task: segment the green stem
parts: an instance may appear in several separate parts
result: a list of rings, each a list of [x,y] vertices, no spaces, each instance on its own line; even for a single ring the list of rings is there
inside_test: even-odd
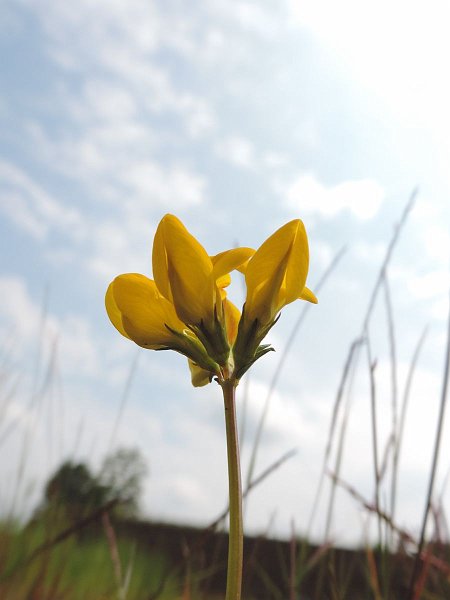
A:
[[[233,379],[221,381],[221,386],[223,391],[226,427],[229,487],[229,539],[226,600],[240,600],[241,596],[243,553],[243,528],[241,474],[240,469],[239,448],[236,415],[235,396],[236,383]]]

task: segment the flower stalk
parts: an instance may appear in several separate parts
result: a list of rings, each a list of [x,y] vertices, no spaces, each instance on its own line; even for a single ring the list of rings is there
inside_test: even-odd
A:
[[[229,539],[227,575],[226,600],[240,600],[241,596],[243,557],[243,525],[242,502],[242,492],[238,434],[236,414],[235,392],[237,384],[236,379],[226,379],[218,382],[222,388],[224,401],[228,466],[229,490]]]

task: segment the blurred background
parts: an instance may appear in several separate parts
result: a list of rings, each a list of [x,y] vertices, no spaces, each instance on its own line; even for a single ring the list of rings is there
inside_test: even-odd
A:
[[[380,464],[397,414],[397,425],[412,357],[425,327],[427,332],[414,372],[398,465],[396,521],[417,536],[424,508],[443,377],[449,285],[450,92],[448,73],[450,7],[447,2],[326,0],[234,1],[80,0],[72,4],[55,0],[3,0],[0,9],[0,50],[2,66],[0,108],[0,340],[1,344],[0,443],[0,505],[3,513],[26,519],[41,501],[45,482],[65,459],[99,468],[107,455],[123,447],[136,448],[149,465],[141,499],[141,514],[150,519],[205,526],[219,515],[227,503],[226,455],[222,399],[216,383],[201,389],[192,388],[186,362],[180,355],[141,350],[115,332],[104,311],[104,294],[109,281],[119,273],[138,272],[151,276],[151,247],[156,225],[167,211],[176,214],[212,255],[237,244],[256,248],[277,228],[294,217],[303,219],[311,241],[308,286],[314,291],[332,263],[333,269],[317,293],[320,304],[311,306],[298,326],[305,303],[288,305],[269,337],[277,352],[264,357],[238,387],[244,481],[254,452],[254,477],[292,449],[297,451],[248,495],[245,514],[247,532],[287,538],[293,529],[318,541],[330,536],[337,545],[355,545],[371,537],[374,520],[355,497],[338,487],[330,527],[325,527],[331,480],[327,473],[318,502],[316,496],[338,387],[352,342],[364,334],[370,341],[370,360],[363,346],[341,404],[327,466],[332,473],[340,454],[339,476],[372,504],[374,500],[370,371],[375,379]],[[415,188],[415,202],[404,223],[365,330],[364,320],[389,245]],[[450,492],[445,487],[450,451],[447,422],[434,495],[448,505]],[[243,301],[243,282],[235,273],[230,294],[238,305]],[[389,476],[379,502],[389,505]],[[255,451],[255,438],[263,413],[265,422]],[[345,435],[339,451],[339,434],[345,421]],[[266,402],[275,375],[276,386]]]

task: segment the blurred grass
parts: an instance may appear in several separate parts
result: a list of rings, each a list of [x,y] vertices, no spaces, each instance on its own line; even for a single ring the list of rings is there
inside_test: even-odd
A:
[[[119,597],[109,545],[107,540],[97,528],[92,532],[79,531],[59,544],[49,548],[28,562],[27,557],[48,541],[49,523],[37,521],[26,527],[19,527],[9,523],[0,523],[0,599],[23,600],[30,598],[54,600],[97,600]],[[161,551],[150,551],[137,548],[135,540],[123,535],[118,542],[118,552],[123,565],[132,564],[132,574],[126,594],[127,600],[139,600],[148,596],[149,590],[156,589],[168,567],[168,560]],[[158,597],[164,600],[176,597],[176,590],[180,587],[175,577],[166,577],[164,588]]]
[[[52,545],[28,563],[23,559],[48,540],[48,524],[40,522],[24,529],[5,524],[0,526],[0,599],[5,600],[65,600],[92,599],[165,600],[174,599],[211,600],[222,597],[226,574],[227,538],[225,533],[214,533],[199,529],[131,520],[113,523],[118,542],[117,548],[124,574],[131,564],[129,585],[121,590],[116,581],[109,543],[98,520],[90,529],[78,531],[58,545]],[[353,600],[379,599],[414,600],[406,592],[413,559],[407,552],[401,550],[387,554],[391,567],[389,595],[382,594],[381,564],[377,546],[351,550],[333,548],[330,544],[319,547],[297,539],[294,534],[290,541],[271,540],[263,536],[244,539],[245,570],[243,599],[248,600],[285,599],[322,600],[338,598]],[[450,596],[449,548],[435,544],[427,546],[426,569],[420,575],[425,578],[419,598],[444,600]],[[319,597],[316,590],[323,569],[324,574]]]

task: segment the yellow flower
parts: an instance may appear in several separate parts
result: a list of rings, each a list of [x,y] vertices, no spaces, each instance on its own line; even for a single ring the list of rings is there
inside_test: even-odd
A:
[[[126,274],[118,276],[109,286],[105,301],[109,318],[118,331],[141,346],[152,349],[173,349],[187,356],[196,369],[201,369],[206,372],[209,380],[225,368],[229,370],[230,349],[236,337],[240,312],[226,298],[225,288],[230,284],[230,271],[243,265],[255,251],[249,248],[235,248],[210,257],[202,246],[174,215],[166,215],[161,221],[155,234],[152,257],[154,281],[140,274]]]
[[[273,325],[283,307],[299,298],[317,303],[316,296],[305,286],[309,263],[308,241],[303,223],[299,220],[293,220],[282,227],[266,240],[256,252],[250,248],[236,248],[211,256],[175,216],[168,214],[159,223],[154,240],[152,257],[154,281],[140,274],[126,274],[116,277],[107,290],[105,302],[110,320],[121,334],[143,347],[157,350],[172,349],[188,357],[193,385],[205,385],[214,377],[239,379],[256,360],[272,349],[269,345],[261,345],[262,340]],[[244,273],[247,293],[242,315],[236,306],[227,298],[226,289],[230,282],[230,272],[236,269]]]
[[[270,346],[259,346],[262,340],[274,323],[282,308],[297,299],[303,299],[317,304],[317,297],[305,286],[309,265],[309,252],[307,235],[302,220],[296,219],[281,227],[264,242],[250,259],[245,270],[247,294],[237,340],[233,350],[237,371],[240,377],[255,360],[270,350]]]

